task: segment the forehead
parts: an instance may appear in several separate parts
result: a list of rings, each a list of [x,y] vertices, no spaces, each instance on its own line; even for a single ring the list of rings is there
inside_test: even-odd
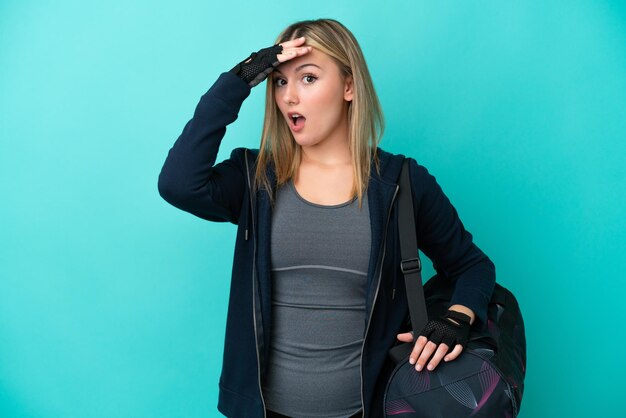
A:
[[[338,70],[337,66],[330,56],[314,48],[313,47],[312,51],[302,56],[300,56],[282,63],[276,68],[276,71],[285,74],[292,73],[297,71],[310,70],[315,67],[308,66],[303,68],[301,67],[306,64],[314,64],[321,68],[321,71],[329,71]]]

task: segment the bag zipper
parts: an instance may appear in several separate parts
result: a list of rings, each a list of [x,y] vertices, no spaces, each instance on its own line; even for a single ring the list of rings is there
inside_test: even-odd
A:
[[[396,189],[392,198],[389,210],[384,233],[383,238],[382,256],[380,259],[379,272],[376,289],[369,316],[361,350],[360,363],[361,397],[361,401],[363,416],[365,418],[365,411],[363,387],[363,353],[369,328],[374,310],[374,307],[376,302],[382,276],[382,265],[384,260],[386,249],[386,241],[389,222],[393,206],[399,187],[397,184]]]

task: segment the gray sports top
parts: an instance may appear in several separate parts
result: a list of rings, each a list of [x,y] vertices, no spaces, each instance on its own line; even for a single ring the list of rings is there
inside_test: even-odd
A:
[[[271,252],[273,290],[272,301],[272,330],[270,354],[267,377],[263,385],[263,394],[267,409],[292,417],[308,417],[342,418],[348,417],[361,409],[361,386],[360,357],[364,334],[367,273],[371,243],[368,200],[364,195],[363,206],[359,211],[357,198],[345,203],[331,206],[310,203],[300,196],[291,181],[278,190],[272,221]]]

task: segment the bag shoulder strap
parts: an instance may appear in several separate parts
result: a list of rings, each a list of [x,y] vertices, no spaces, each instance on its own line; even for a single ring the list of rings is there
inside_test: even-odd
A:
[[[405,279],[406,291],[414,338],[418,336],[428,321],[428,317],[424,295],[421,271],[422,267],[418,248],[415,216],[409,172],[409,159],[405,157],[400,177],[398,201],[399,213],[398,227],[401,253],[401,269]]]

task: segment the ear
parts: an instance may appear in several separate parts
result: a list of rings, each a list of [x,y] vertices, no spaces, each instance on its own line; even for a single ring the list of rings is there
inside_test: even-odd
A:
[[[354,91],[353,86],[354,88],[353,78],[350,74],[346,79],[344,83],[344,100],[350,102],[353,100],[354,95]]]

